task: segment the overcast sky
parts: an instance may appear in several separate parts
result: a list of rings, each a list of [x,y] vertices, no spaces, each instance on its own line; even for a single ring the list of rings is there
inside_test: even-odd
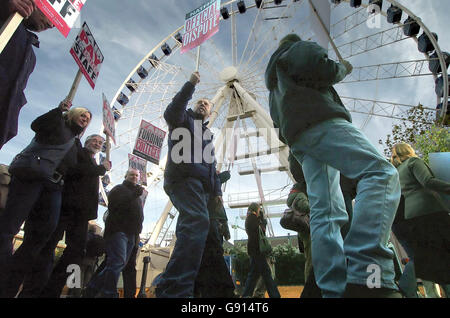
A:
[[[74,102],[74,106],[84,106],[92,111],[94,118],[85,136],[100,132],[102,92],[111,99],[131,71],[148,52],[156,46],[165,37],[184,24],[185,14],[201,5],[205,0],[131,0],[127,1],[109,0],[87,0],[79,21],[87,22],[105,58],[94,91],[83,77]],[[75,38],[79,31],[75,27],[65,39],[56,28],[40,34],[40,48],[35,50],[37,57],[37,65],[29,81],[25,93],[28,100],[20,115],[18,136],[5,145],[0,152],[0,163],[9,164],[14,155],[26,146],[34,135],[29,127],[32,120],[56,106],[68,93],[77,70],[77,66],[69,52]],[[437,106],[432,77],[425,78],[387,81],[371,83],[343,84],[337,87],[340,95],[410,104],[420,103],[432,107]],[[421,18],[430,30],[438,34],[441,50],[449,51],[450,37],[448,33],[447,21],[450,10],[450,0],[401,0],[400,2]],[[375,52],[350,59],[354,66],[404,61],[424,58],[417,51],[417,47],[414,41],[408,40]],[[392,123],[388,120],[380,118],[372,118],[364,130],[374,144],[389,132]],[[177,63],[187,70],[187,74],[195,69],[192,57],[178,56]],[[159,216],[157,212],[148,212],[147,206],[145,230],[151,231],[153,225]],[[351,13],[346,2],[331,12],[337,16]],[[362,126],[367,117],[354,114],[355,125]],[[288,233],[277,225],[278,221],[273,221],[277,236]],[[237,212],[230,211],[228,216],[230,223],[234,223]],[[253,20],[239,17],[243,24],[251,27]],[[217,53],[223,60],[229,60],[230,52]],[[222,21],[220,27],[228,29],[230,24],[226,21]],[[246,238],[245,232],[240,231],[237,237]],[[305,30],[300,28],[292,30],[300,34]],[[204,59],[218,60],[216,56],[208,56]],[[153,200],[157,200],[153,195],[147,205],[151,205]],[[217,44],[217,49],[222,52],[222,44]],[[333,15],[332,24],[339,20]],[[345,37],[337,41],[348,41]],[[254,1],[246,0],[247,5]],[[403,15],[402,21],[407,17]],[[354,38],[358,35],[350,35]]]

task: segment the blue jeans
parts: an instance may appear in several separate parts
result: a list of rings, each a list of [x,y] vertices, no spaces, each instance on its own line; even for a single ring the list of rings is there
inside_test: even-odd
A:
[[[321,289],[324,297],[342,297],[347,283],[364,285],[379,272],[379,280],[381,287],[397,289],[394,280],[393,252],[387,247],[391,228],[400,198],[401,192],[397,170],[384,158],[359,130],[344,119],[331,119],[315,126],[302,133],[295,143],[291,146],[291,151],[302,167],[307,185],[311,212],[310,226],[311,230],[313,268],[317,283]],[[352,221],[349,231],[344,241],[339,230],[348,219],[343,196],[339,184],[339,172],[348,178],[359,179]]]
[[[204,191],[203,186],[200,180],[193,178],[188,178],[181,183],[175,184],[173,188],[167,191],[173,205],[179,212],[176,228],[176,243],[171,257],[156,289],[156,296],[160,298],[184,298],[193,297],[194,293],[194,285],[200,265],[205,244],[209,229],[209,218],[207,204],[209,195]]]
[[[122,271],[125,267],[129,259],[134,247],[136,239],[135,235],[128,235],[122,232],[115,232],[106,238],[106,265],[104,269],[92,278],[88,285],[88,288],[93,291],[94,295],[101,291],[102,297],[111,298],[118,298],[117,287],[118,280]]]
[[[271,271],[267,262],[266,256],[262,255],[254,255],[250,257],[250,270],[245,284],[245,288],[242,297],[249,297],[252,295],[259,277],[261,276],[263,280],[270,298],[281,298],[276,284],[272,278]]]
[[[35,261],[57,227],[60,213],[62,187],[49,181],[23,181],[15,177],[13,177],[9,186],[9,194],[5,209],[0,215],[0,275],[2,276],[0,280],[0,293],[2,297],[14,297],[16,294],[25,276],[32,268]],[[14,237],[19,231],[24,220],[25,222],[23,243],[12,256],[12,241]]]

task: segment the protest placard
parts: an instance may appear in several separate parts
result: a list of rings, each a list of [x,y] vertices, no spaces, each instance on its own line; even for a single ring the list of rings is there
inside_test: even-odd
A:
[[[139,157],[132,154],[128,154],[129,163],[129,167],[132,168],[139,170],[140,174],[139,183],[146,186],[147,184],[147,168],[146,170],[147,165],[147,161],[144,159]]]
[[[75,23],[86,0],[34,0],[36,5],[46,16],[59,31],[66,37],[67,37],[71,29]]]
[[[95,88],[95,84],[98,77],[99,71],[104,59],[104,57],[93,36],[89,28],[85,22],[84,22],[80,32],[77,36],[72,47],[71,46],[70,52],[73,57],[84,75],[93,89]]]
[[[198,8],[186,14],[184,30],[184,34],[182,38],[182,44],[181,53],[184,53],[200,45],[212,36],[219,31],[220,11],[220,0],[211,0]]]
[[[115,137],[115,121],[113,112],[104,94],[102,94],[103,100],[103,121],[104,133],[108,136],[113,140],[114,144],[116,144]]]
[[[133,150],[133,154],[142,158],[155,164],[159,164],[160,155],[163,143],[166,133],[165,131],[149,123],[142,119],[135,145]]]

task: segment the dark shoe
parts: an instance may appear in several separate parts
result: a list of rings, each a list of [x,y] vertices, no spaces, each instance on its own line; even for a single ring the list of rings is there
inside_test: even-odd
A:
[[[351,284],[347,284],[347,286],[344,294],[344,298],[402,298],[402,294],[393,289],[385,288],[369,288],[365,285]]]

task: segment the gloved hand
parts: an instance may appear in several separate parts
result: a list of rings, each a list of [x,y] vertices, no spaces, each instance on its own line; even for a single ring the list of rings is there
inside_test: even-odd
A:
[[[136,185],[135,193],[137,197],[140,197],[143,193],[144,188],[142,186],[138,185]]]
[[[344,65],[347,71],[347,75],[352,73],[353,70],[353,66],[350,64],[351,63],[345,60],[344,59],[341,63]]]
[[[228,223],[225,221],[220,223],[220,232],[226,241],[230,240],[231,236],[229,230]]]

